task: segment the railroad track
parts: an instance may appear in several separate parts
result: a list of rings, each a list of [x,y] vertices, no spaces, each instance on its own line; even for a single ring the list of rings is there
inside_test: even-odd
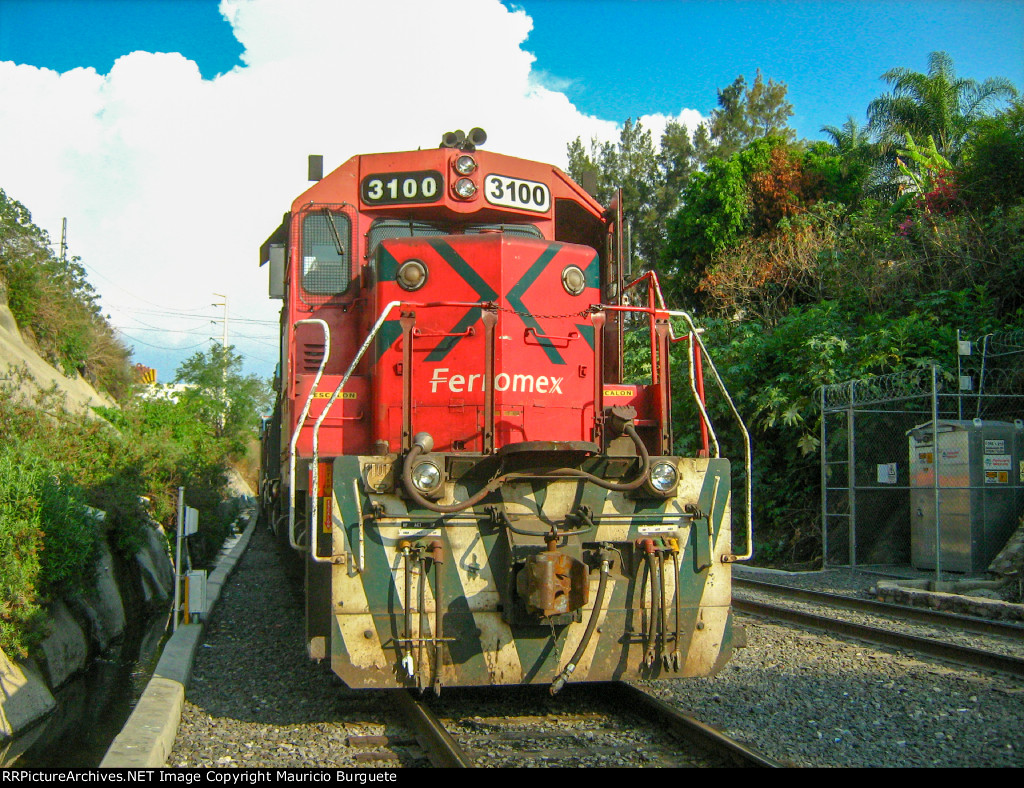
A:
[[[779,764],[633,686],[619,683],[570,687],[565,693],[573,697],[553,701],[542,688],[517,689],[521,697],[511,703],[502,703],[500,695],[514,691],[508,688],[480,691],[448,691],[453,701],[421,698],[407,691],[394,691],[392,699],[434,767],[463,768],[486,765],[511,766],[622,766],[624,758],[631,765],[664,766],[741,766],[774,768]]]
[[[738,612],[782,621],[868,642],[917,652],[970,667],[998,671],[1017,677],[1024,677],[1024,659],[1018,656],[956,643],[943,639],[911,634],[898,629],[857,622],[829,615],[823,615],[779,604],[738,597],[734,593],[733,607]],[[946,631],[967,632],[1020,640],[1024,634],[1024,627],[1014,624],[880,602],[747,580],[735,579],[733,589],[756,591],[788,600],[804,601],[819,605],[876,616],[896,624],[912,622]]]

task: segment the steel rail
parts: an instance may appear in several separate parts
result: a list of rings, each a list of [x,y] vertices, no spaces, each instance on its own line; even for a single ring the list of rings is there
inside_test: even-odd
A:
[[[931,639],[812,614],[784,607],[733,598],[733,609],[738,612],[786,622],[805,628],[817,629],[874,644],[879,644],[921,653],[970,667],[997,671],[1017,677],[1024,676],[1024,659],[953,644]]]
[[[751,749],[725,734],[632,685],[620,682],[610,685],[627,708],[636,709],[660,723],[677,736],[702,749],[711,751],[728,759],[738,766],[764,768],[781,768],[781,764]]]
[[[403,690],[390,691],[393,702],[408,724],[433,765],[438,768],[474,768],[475,764],[449,733],[430,709],[413,695],[411,690]]]
[[[1010,637],[1024,637],[1024,625],[929,609],[792,587],[743,578],[737,578],[734,574],[732,581],[734,589],[748,589],[826,605],[839,608],[913,621],[919,623],[960,629],[967,632]]]

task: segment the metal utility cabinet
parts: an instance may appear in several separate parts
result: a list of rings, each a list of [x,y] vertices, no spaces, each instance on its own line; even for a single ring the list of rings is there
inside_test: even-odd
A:
[[[936,532],[941,544],[940,569],[958,572],[983,572],[1013,532],[1024,505],[1024,423],[1018,419],[1014,423],[976,420],[940,420],[919,425],[908,431],[909,447],[911,521],[911,560],[914,567],[920,569],[936,569]],[[938,491],[935,483],[937,457]],[[938,524],[935,512],[938,500]]]

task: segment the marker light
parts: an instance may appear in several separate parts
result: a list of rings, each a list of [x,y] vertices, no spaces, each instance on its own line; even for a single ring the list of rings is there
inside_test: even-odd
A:
[[[396,279],[399,285],[404,289],[410,291],[414,291],[422,287],[427,282],[427,270],[425,264],[418,260],[413,259],[405,262],[400,266],[397,272]]]
[[[427,461],[418,464],[413,470],[411,475],[413,483],[417,489],[424,493],[429,493],[435,490],[441,482],[441,473],[438,467],[431,462]]]
[[[477,188],[473,181],[468,178],[461,178],[456,183],[454,188],[457,195],[461,198],[468,199],[474,196],[477,190]]]
[[[583,271],[578,267],[574,265],[569,265],[562,271],[562,282],[565,289],[569,294],[575,296],[579,295],[583,292],[585,285],[585,277]]]
[[[667,462],[658,462],[651,467],[650,476],[650,481],[653,488],[658,492],[664,494],[670,492],[676,485],[678,481],[678,473],[675,465]]]
[[[477,169],[477,164],[474,158],[468,155],[462,155],[457,158],[454,167],[457,172],[461,175],[469,175]]]

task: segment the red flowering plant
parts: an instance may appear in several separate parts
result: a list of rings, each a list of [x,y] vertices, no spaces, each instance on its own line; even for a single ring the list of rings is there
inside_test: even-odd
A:
[[[951,217],[960,206],[959,191],[956,181],[956,172],[948,160],[937,151],[932,135],[928,137],[926,145],[918,145],[908,132],[906,136],[907,147],[900,150],[897,165],[904,182],[902,186],[908,193],[894,205],[894,213],[912,207],[918,210],[907,215],[898,227],[897,234],[907,237],[915,224],[918,212],[934,224],[935,216]]]

